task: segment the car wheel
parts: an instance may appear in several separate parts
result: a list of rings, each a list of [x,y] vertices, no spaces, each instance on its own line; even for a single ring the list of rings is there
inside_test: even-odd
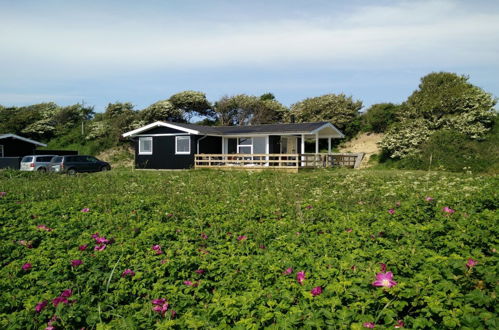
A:
[[[47,171],[46,168],[42,167],[41,167],[37,169],[37,171],[42,173]]]
[[[106,166],[102,166],[104,167],[101,167],[101,171],[104,172],[109,170],[110,169]]]
[[[77,173],[75,169],[72,168],[67,170],[67,174],[73,176],[77,174],[75,173]]]

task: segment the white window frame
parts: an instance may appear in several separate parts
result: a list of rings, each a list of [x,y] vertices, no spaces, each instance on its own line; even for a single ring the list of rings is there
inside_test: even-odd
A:
[[[245,148],[250,148],[250,154],[253,154],[253,137],[238,137],[237,140],[237,153],[240,154],[240,147]],[[240,139],[249,139],[251,142],[251,144],[239,144]]]
[[[175,154],[178,155],[187,155],[191,154],[191,137],[189,136],[175,136]],[[187,138],[188,140],[188,151],[178,151],[177,146],[178,146],[177,142],[179,138],[183,138],[181,139]]]
[[[151,137],[139,137],[138,146],[139,150],[138,154],[141,155],[152,155],[153,153],[153,138]],[[151,149],[150,151],[146,151],[142,150],[142,145],[141,141],[146,141],[146,140],[150,141]]]
[[[0,145],[0,157],[2,157],[3,159],[4,155],[4,146],[2,145]]]

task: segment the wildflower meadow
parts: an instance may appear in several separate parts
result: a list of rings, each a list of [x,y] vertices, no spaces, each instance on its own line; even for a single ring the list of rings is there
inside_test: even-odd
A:
[[[488,329],[499,328],[497,308],[498,254],[498,181],[496,177],[430,172],[319,170],[295,174],[209,171],[151,172],[119,171],[68,176],[0,171],[0,329],[97,329],[236,328],[246,329],[325,328],[357,329],[432,328]]]

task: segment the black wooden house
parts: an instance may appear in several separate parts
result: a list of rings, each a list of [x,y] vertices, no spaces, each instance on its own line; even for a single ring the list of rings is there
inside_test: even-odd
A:
[[[142,169],[182,169],[193,168],[202,155],[218,156],[226,166],[239,155],[245,159],[242,164],[249,166],[271,166],[277,164],[268,160],[284,154],[289,161],[293,156],[300,157],[305,154],[305,140],[315,140],[315,148],[308,154],[319,155],[319,139],[323,146],[327,144],[327,152],[331,154],[331,140],[345,137],[335,126],[328,122],[277,124],[242,126],[206,126],[183,123],[162,122],[158,121],[126,133],[122,136],[133,139],[135,146],[135,167]],[[255,158],[259,163],[250,164]],[[263,164],[262,159],[267,161]]]

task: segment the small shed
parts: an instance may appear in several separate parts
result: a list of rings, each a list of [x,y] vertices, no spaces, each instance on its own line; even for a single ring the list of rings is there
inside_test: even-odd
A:
[[[46,144],[36,141],[14,134],[0,134],[0,157],[22,157],[26,155],[34,154],[36,147],[41,146],[46,148]]]
[[[11,168],[18,169],[21,158],[26,155],[30,155],[35,154],[36,150],[38,146],[46,147],[46,144],[36,141],[14,134],[0,134],[0,168]]]

